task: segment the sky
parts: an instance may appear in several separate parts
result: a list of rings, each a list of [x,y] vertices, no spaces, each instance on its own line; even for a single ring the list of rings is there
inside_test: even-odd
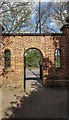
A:
[[[68,2],[69,0],[15,0],[16,2],[21,2],[19,1],[24,2],[33,2],[31,1],[37,2],[41,1],[42,2]],[[1,0],[0,1],[10,1],[11,3],[11,0]],[[12,0],[13,2],[14,0]]]
[[[11,0],[2,0],[2,1],[10,1],[10,2],[13,3],[13,1],[20,2],[21,1],[21,2],[35,2],[35,4],[38,4],[38,2],[40,1],[40,2],[53,2],[54,1],[54,2],[58,2],[59,1],[59,2],[62,1],[65,2],[69,0],[12,0],[12,2],[11,2]],[[56,23],[54,21],[48,21],[48,23],[47,24],[49,25],[50,28],[53,28],[59,32],[60,32],[60,28],[57,27]],[[34,24],[35,24],[35,14],[32,14],[31,17]],[[1,0],[0,0],[1,1]],[[66,12],[66,11],[65,11]]]

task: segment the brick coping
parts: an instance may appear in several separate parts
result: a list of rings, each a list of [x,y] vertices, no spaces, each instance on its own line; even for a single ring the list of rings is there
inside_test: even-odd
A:
[[[2,36],[44,36],[42,37],[49,36],[63,36],[67,34],[63,33],[40,33],[42,34],[38,33],[2,33]]]

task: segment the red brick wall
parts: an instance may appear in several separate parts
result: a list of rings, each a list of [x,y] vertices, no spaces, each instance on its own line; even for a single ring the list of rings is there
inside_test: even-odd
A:
[[[30,48],[35,48],[41,51],[41,52],[43,56],[43,76],[42,81],[43,79],[43,85],[46,86],[47,86],[52,83],[52,79],[54,79],[54,81],[60,81],[61,82],[66,79],[69,78],[69,42],[68,38],[69,38],[67,33],[65,34],[59,34],[43,35],[23,35],[19,36],[15,35],[16,36],[10,35],[11,36],[7,35],[3,35],[2,38],[3,45],[2,43],[1,45],[2,60],[2,64],[0,65],[2,69],[2,73],[0,79],[2,79],[2,83],[1,84],[5,86],[19,86],[23,84],[24,78],[24,52]],[[8,49],[11,51],[11,68],[7,71],[4,70],[4,52],[7,48]],[[54,52],[56,48],[60,48],[61,50],[61,67],[58,71],[57,69],[56,71],[55,64]],[[53,82],[55,83],[57,82]]]

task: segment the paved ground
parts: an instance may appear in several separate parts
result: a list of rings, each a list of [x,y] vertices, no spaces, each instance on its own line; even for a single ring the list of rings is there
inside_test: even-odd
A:
[[[30,76],[30,78],[34,77],[35,78],[40,76],[40,75],[39,71],[40,73],[39,69],[29,69],[31,70],[27,69],[26,70],[26,78],[29,78]]]
[[[2,111],[2,116],[3,114],[2,118],[12,118],[10,117],[17,118],[67,118],[67,89],[65,88],[45,88],[41,85],[41,81],[33,80],[26,80],[26,93],[24,94],[23,95],[22,88],[18,88],[17,90],[17,88],[13,89],[8,88],[7,90],[7,88],[3,88],[2,93],[2,106],[3,104]]]

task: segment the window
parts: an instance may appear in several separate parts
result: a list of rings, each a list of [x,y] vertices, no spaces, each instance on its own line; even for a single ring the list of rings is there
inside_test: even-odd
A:
[[[10,66],[10,50],[5,50],[5,68],[9,68]]]
[[[55,52],[55,66],[57,69],[61,67],[61,50],[60,49],[56,49]]]

